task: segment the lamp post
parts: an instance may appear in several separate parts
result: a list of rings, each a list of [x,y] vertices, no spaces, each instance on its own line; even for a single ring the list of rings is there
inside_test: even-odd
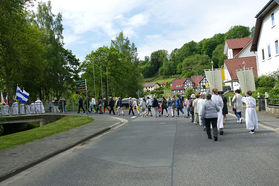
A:
[[[212,72],[212,87],[211,91],[214,87],[215,89],[215,77],[213,76],[215,76],[213,64],[215,63],[212,61],[211,60]]]
[[[96,100],[96,90],[95,77],[95,71],[94,64],[94,60],[92,61],[93,69],[93,74],[94,86],[95,98]]]
[[[103,99],[103,92],[102,79],[102,62],[100,65],[100,69],[101,83],[101,87],[102,97]]]

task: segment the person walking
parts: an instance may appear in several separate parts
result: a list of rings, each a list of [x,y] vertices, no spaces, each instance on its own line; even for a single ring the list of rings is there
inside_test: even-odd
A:
[[[122,116],[120,115],[124,116],[124,112],[122,108],[123,104],[122,106],[122,101],[121,97],[119,97],[116,104],[118,116]]]
[[[110,111],[109,106],[109,104],[106,98],[104,98],[104,114],[106,109],[108,110],[108,113]]]
[[[141,98],[139,106],[140,107],[141,115],[141,116],[146,117],[147,113],[147,109],[146,100],[143,98]]]
[[[166,101],[165,97],[163,97],[162,102],[162,117],[165,109],[167,115],[168,117],[168,112],[167,99]]]
[[[179,116],[179,110],[182,114],[183,115],[184,115],[183,106],[183,102],[180,96],[181,95],[178,95],[176,100],[177,114],[178,118]]]
[[[168,117],[170,114],[173,118],[172,104],[172,102],[171,97],[169,97],[167,102],[168,108]]]
[[[130,115],[131,111],[134,117],[133,105],[133,101],[131,97],[129,99],[129,115]]]
[[[173,96],[172,101],[172,110],[173,114],[172,112],[172,117],[175,117],[175,111],[177,106],[176,105],[176,100],[175,96]]]
[[[109,108],[109,113],[110,115],[112,111],[113,115],[115,115],[115,113],[114,109],[115,103],[112,97],[111,97],[109,102],[109,106],[110,110]]]
[[[79,113],[80,113],[80,109],[82,109],[84,114],[85,112],[85,111],[83,107],[83,100],[81,96],[80,97],[78,103],[79,103],[78,112]],[[57,99],[56,98],[56,100],[57,100]]]
[[[152,110],[151,112],[152,105],[152,101],[150,97],[147,97],[147,105],[148,111],[147,116],[150,114],[152,118]]]
[[[192,94],[191,97],[190,102],[190,106],[191,120],[193,124],[194,122],[194,103],[193,105],[195,98],[196,100],[195,94]]]
[[[212,92],[213,94],[212,93],[212,98],[211,98],[212,100],[219,108],[217,123],[217,127],[220,132],[220,135],[223,135],[224,131],[223,130],[224,126],[223,125],[223,116],[222,111],[224,104],[222,99],[220,95],[218,95],[218,90],[217,88],[213,88]]]
[[[154,96],[152,106],[155,118],[157,118],[158,114],[158,110],[159,104],[157,98],[156,100],[156,96],[155,98]]]
[[[252,97],[252,93],[253,92],[249,91],[245,94],[247,94],[247,97],[243,97],[242,100],[246,105],[245,120],[246,124],[246,128],[250,130],[249,132],[250,134],[254,134],[255,133],[255,129],[258,129],[258,119],[256,111],[256,100]]]
[[[214,141],[217,141],[218,139],[218,133],[217,124],[218,112],[220,112],[220,108],[216,105],[216,103],[212,101],[211,96],[212,98],[211,94],[208,94],[206,97],[206,101],[203,106],[201,114],[203,120],[204,119],[205,121],[206,129],[208,137],[208,139],[212,139],[211,131],[211,127],[212,125]]]
[[[202,126],[204,131],[206,130],[205,121],[206,120],[202,119],[202,109],[206,101],[205,98],[206,98],[205,94],[201,94],[200,97],[200,99],[198,99],[197,106],[198,113],[199,117],[199,122],[200,126]]]
[[[138,99],[134,99],[133,102],[133,107],[136,112],[137,110],[137,114],[139,117],[140,114],[138,105],[137,100]]]
[[[223,101],[224,105],[223,106],[222,112],[223,116],[223,124],[225,124],[226,116],[228,113],[227,101],[227,97],[225,95],[224,97],[224,92],[223,91],[219,91],[218,93],[221,97]]]
[[[197,105],[200,98],[200,94],[198,93],[196,93],[195,97],[197,98],[195,99],[194,100],[192,105],[194,108],[194,122],[195,124],[199,124],[199,116],[198,109]]]
[[[237,118],[237,123],[241,124],[242,122],[242,113],[243,109],[242,100],[241,92],[239,89],[235,91],[235,94],[232,100],[232,101],[234,105],[233,107],[235,111],[235,114]]]
[[[94,97],[92,97],[90,103],[90,111],[93,113],[96,109],[96,102]]]
[[[190,96],[188,95],[184,102],[185,109],[185,113],[187,118],[190,117]]]

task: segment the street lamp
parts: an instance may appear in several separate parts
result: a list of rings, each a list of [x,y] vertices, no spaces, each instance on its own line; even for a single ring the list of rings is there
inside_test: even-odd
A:
[[[93,74],[94,86],[95,98],[96,100],[96,90],[95,77],[95,71],[94,64],[94,60],[92,61],[93,69]],[[94,57],[94,59],[95,59],[95,58]]]

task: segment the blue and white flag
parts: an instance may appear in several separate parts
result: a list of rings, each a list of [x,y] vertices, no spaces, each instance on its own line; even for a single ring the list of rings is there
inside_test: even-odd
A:
[[[25,90],[21,91],[21,90],[17,85],[16,95],[16,99],[20,101],[20,102],[25,104],[28,100],[29,96],[29,92],[28,94]]]

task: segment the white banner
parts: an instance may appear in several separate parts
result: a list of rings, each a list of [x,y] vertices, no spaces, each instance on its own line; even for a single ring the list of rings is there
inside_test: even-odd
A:
[[[248,69],[244,70],[240,70],[236,71],[237,76],[240,84],[240,87],[243,93],[245,93],[250,90],[250,91],[254,91],[256,90],[255,86],[255,82],[254,77],[253,69]]]
[[[222,84],[222,78],[221,69],[214,69],[216,70],[211,71],[213,70],[205,70],[206,79],[208,80],[210,87],[211,92],[213,88],[217,88],[219,92],[220,91],[224,90],[223,89]]]

